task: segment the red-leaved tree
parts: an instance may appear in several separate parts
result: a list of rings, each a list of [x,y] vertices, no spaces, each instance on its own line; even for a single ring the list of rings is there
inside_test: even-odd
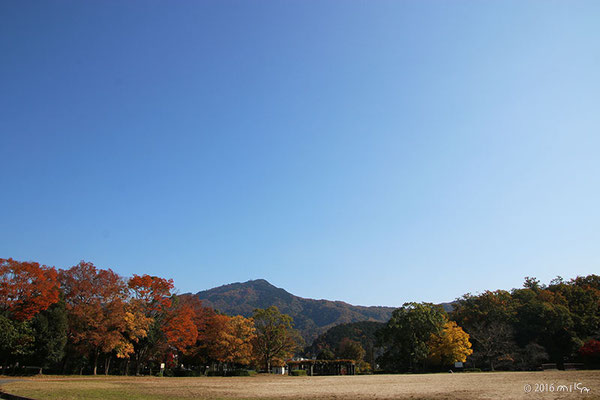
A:
[[[60,286],[57,277],[57,273],[56,269],[52,267],[42,266],[35,262],[22,262],[10,259],[0,259],[0,309],[11,314],[14,319],[19,320],[28,320],[40,312],[45,310],[53,304],[59,301],[59,296]]]
[[[579,352],[586,362],[595,365],[600,363],[600,341],[593,339],[589,339],[579,350]]]

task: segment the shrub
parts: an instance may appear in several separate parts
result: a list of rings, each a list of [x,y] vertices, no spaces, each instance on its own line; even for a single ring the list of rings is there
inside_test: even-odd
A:
[[[291,370],[290,373],[291,376],[307,376],[307,372],[304,370]]]
[[[228,375],[235,376],[256,376],[257,374],[257,372],[252,370],[235,370],[228,373]]]
[[[201,371],[197,370],[179,369],[175,369],[174,373],[176,377],[197,377],[202,376],[202,375]]]
[[[236,370],[230,370],[226,371],[212,370],[208,371],[206,375],[211,377],[220,376],[254,376],[258,374],[257,372],[253,370],[248,370],[238,369]]]

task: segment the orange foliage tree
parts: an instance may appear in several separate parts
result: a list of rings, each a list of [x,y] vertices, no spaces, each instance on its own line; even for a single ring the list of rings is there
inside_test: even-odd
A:
[[[189,347],[193,346],[196,342],[198,335],[198,331],[196,326],[194,323],[194,310],[187,304],[180,304],[171,309],[167,316],[163,329],[168,345],[181,352],[186,353]]]
[[[224,329],[217,333],[216,343],[214,342],[212,351],[215,358],[221,362],[247,365],[251,363],[253,359],[253,347],[252,343],[256,336],[256,330],[254,326],[254,322],[252,318],[245,318],[242,316],[235,316],[229,318],[226,322]]]
[[[140,335],[132,336],[131,344],[132,348],[127,349],[127,357],[132,353],[135,358],[136,375],[140,373],[142,366],[149,361],[164,358],[169,346],[168,340],[165,335],[165,326],[171,317],[172,309],[171,291],[174,287],[173,281],[149,275],[135,275],[129,279],[127,284],[131,296],[130,309],[136,316],[136,322],[143,324],[138,326]]]
[[[206,307],[204,307],[198,297],[190,295],[179,295],[179,301],[183,304],[188,305],[192,309],[193,313],[193,320],[196,327],[198,331],[198,339],[202,338],[202,333],[206,328],[209,321],[215,313],[213,309]]]
[[[59,301],[60,286],[57,277],[57,272],[55,268],[45,266],[41,266],[35,262],[20,262],[10,258],[8,259],[0,259],[0,309],[11,314],[14,319],[19,320],[28,320],[40,312],[45,310],[53,304]]]
[[[246,365],[250,364],[253,360],[253,348],[252,341],[256,338],[254,323],[253,319],[240,316],[231,317],[226,315],[212,314],[207,320],[204,330],[200,332],[199,339],[200,345],[208,361]]]
[[[102,353],[109,353],[122,347],[126,340],[123,334],[127,328],[125,309],[125,302],[127,295],[125,282],[115,273],[111,270],[97,269],[93,264],[82,261],[77,265],[68,270],[60,270],[60,279],[64,290],[66,306],[69,316],[69,337],[82,354],[91,353],[93,361],[93,374],[97,373],[98,356]]]
[[[138,304],[147,316],[154,315],[171,306],[171,291],[174,287],[172,280],[168,280],[154,276],[146,275],[139,276],[134,274],[128,281],[128,286],[132,294],[133,302]]]

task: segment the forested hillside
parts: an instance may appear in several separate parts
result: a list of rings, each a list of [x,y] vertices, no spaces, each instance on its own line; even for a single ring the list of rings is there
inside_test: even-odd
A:
[[[368,307],[351,305],[341,301],[319,300],[301,298],[271,284],[265,280],[260,279],[241,283],[233,283],[197,293],[197,297],[201,300],[203,305],[230,315],[236,315],[251,316],[255,308],[266,308],[274,305],[278,307],[281,312],[290,315],[294,320],[294,325],[301,333],[307,344],[330,327],[351,322],[367,321],[386,322],[394,309],[390,307]]]

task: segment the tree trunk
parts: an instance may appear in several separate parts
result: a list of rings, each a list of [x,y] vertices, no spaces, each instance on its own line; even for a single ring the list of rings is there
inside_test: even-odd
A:
[[[136,360],[135,371],[136,371],[135,375],[138,376],[140,375],[141,363],[141,351],[140,349],[140,353],[136,354]]]
[[[109,373],[109,371],[111,359],[110,355],[109,355],[106,360],[105,363],[105,375],[108,375]]]
[[[128,376],[129,374],[129,366],[130,360],[131,359],[127,358],[125,366],[125,376]]]
[[[65,357],[67,356],[63,357],[61,369],[62,374],[65,375],[67,361],[67,357]]]
[[[95,377],[97,374],[97,365],[99,353],[99,350],[96,350],[94,359],[93,374]]]

